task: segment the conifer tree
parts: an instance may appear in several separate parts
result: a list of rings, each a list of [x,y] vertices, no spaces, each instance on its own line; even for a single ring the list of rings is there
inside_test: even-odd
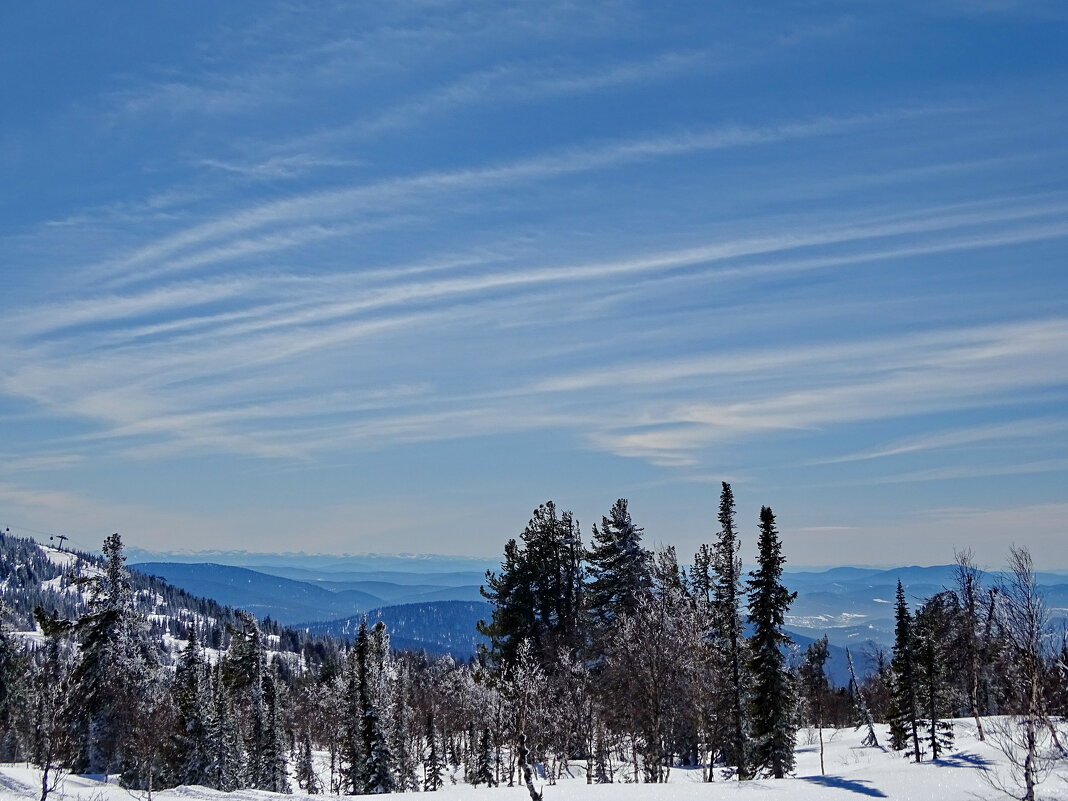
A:
[[[972,552],[968,549],[955,552],[955,574],[956,592],[961,614],[958,636],[958,641],[966,673],[966,688],[971,714],[976,724],[978,740],[985,741],[985,733],[980,708],[980,687],[982,683],[982,640],[980,636],[983,589],[981,573],[974,564]]]
[[[362,681],[363,671],[359,664],[360,656],[356,647],[349,649],[344,676],[344,687],[340,710],[341,730],[339,756],[341,764],[341,781],[343,789],[346,793],[355,794],[362,792],[367,754],[363,744],[362,735],[364,706],[362,701],[363,695]],[[356,642],[366,638],[366,619],[362,619]]]
[[[782,650],[791,642],[783,630],[785,613],[796,596],[782,584],[782,566],[785,562],[772,510],[765,506],[761,508],[758,544],[757,569],[751,573],[748,581],[749,621],[755,629],[750,642],[752,685],[752,740],[751,764],[756,771],[765,771],[775,778],[782,778],[793,769],[796,726],[794,719],[796,691]]]
[[[29,661],[25,653],[15,642],[15,638],[10,635],[6,623],[7,609],[0,598],[0,762],[16,761],[19,755],[19,746],[17,734],[17,714],[26,702],[26,680],[30,670]]]
[[[413,736],[413,722],[414,716],[412,707],[410,667],[406,661],[395,660],[388,656],[392,681],[386,696],[384,705],[388,715],[388,738],[394,758],[397,792],[416,792],[421,788],[417,777],[417,760],[412,740],[418,742],[418,736]]]
[[[435,718],[432,710],[427,713],[425,737],[426,751],[426,757],[424,761],[424,791],[438,791],[443,785],[443,778],[445,767],[438,745],[438,737],[435,724]]]
[[[228,793],[246,787],[243,753],[234,705],[220,665],[212,683],[213,694],[211,715],[208,722],[208,737],[210,760],[208,767],[209,785],[218,790]]]
[[[375,637],[370,634],[364,621],[357,636],[356,649],[360,691],[361,723],[360,736],[364,759],[363,769],[360,773],[360,792],[366,794],[392,793],[394,787],[392,768],[393,757],[381,723],[379,710],[374,693],[374,681],[378,674],[378,666],[374,664],[376,653],[380,650]]]
[[[295,777],[300,788],[310,795],[320,794],[321,789],[314,765],[310,732],[306,728],[301,741],[299,755],[295,767]]]
[[[723,724],[721,728],[726,741],[722,750],[727,763],[737,766],[739,779],[746,779],[750,777],[746,747],[747,718],[746,713],[746,670],[745,647],[740,609],[741,588],[741,561],[739,555],[740,544],[735,525],[734,499],[730,485],[723,481],[719,509],[720,534],[712,552],[712,625],[721,645],[720,683],[722,698],[717,705],[722,711]]]
[[[490,786],[496,786],[492,765],[492,745],[488,727],[483,726],[477,741],[471,772],[469,779],[470,783],[476,786],[483,784]]]
[[[126,734],[134,731],[151,676],[158,668],[155,650],[148,640],[144,618],[136,612],[120,534],[115,533],[106,539],[103,546],[105,565],[102,573],[87,580],[90,584],[90,611],[76,622],[74,629],[81,641],[80,658],[73,674],[74,694],[78,701],[70,707],[76,742],[74,769],[81,772],[104,773],[124,770],[124,752],[130,744]]]
[[[491,639],[490,658],[497,669],[505,669],[513,664],[520,644],[527,640],[543,665],[550,666],[561,648],[574,654],[583,644],[584,632],[581,617],[584,602],[583,549],[578,525],[569,511],[558,514],[554,503],[550,501],[537,508],[520,537],[521,543],[513,539],[507,543],[500,573],[488,571],[481,592],[494,606],[492,621],[479,623],[478,630]]]
[[[892,750],[906,750],[906,757],[912,757],[919,763],[922,757],[918,732],[916,680],[913,658],[913,620],[908,608],[901,582],[898,580],[895,607],[895,642],[891,664],[890,681],[889,737]]]
[[[207,665],[203,658],[196,629],[190,625],[187,636],[188,642],[176,667],[173,685],[173,694],[177,712],[177,761],[175,773],[179,783],[202,785],[209,783],[209,767],[211,760],[209,745],[209,717],[211,702],[208,684]]]
[[[915,615],[914,648],[914,671],[918,700],[924,731],[923,739],[929,750],[932,760],[937,760],[952,747],[954,738],[953,725],[947,718],[952,717],[945,645],[950,639],[955,610],[949,607],[955,599],[951,593],[939,593],[927,600]]]
[[[281,702],[279,684],[273,670],[267,670],[262,678],[265,714],[264,729],[260,751],[261,766],[259,771],[260,775],[260,788],[277,793],[290,793],[291,789],[288,780],[286,739],[280,712]]]
[[[591,543],[587,556],[590,580],[586,589],[587,604],[600,631],[605,632],[619,615],[633,613],[642,597],[650,591],[652,553],[641,545],[643,529],[633,524],[626,499],[618,499],[606,517],[602,517],[601,528],[594,525]]]

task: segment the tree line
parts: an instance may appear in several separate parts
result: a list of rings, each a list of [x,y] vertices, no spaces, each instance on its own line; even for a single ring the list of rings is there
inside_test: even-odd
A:
[[[226,790],[249,788],[356,794],[438,789],[455,780],[478,785],[525,784],[531,793],[577,771],[588,782],[665,782],[675,767],[699,767],[707,780],[789,776],[800,731],[821,739],[825,727],[865,726],[868,745],[885,745],[916,761],[941,758],[952,745],[953,718],[974,717],[980,737],[995,739],[1020,763],[1019,785],[1032,792],[1049,763],[1063,753],[1055,720],[1068,710],[1068,643],[1055,643],[1027,551],[1012,549],[1008,579],[989,586],[966,552],[958,555],[955,585],[911,608],[902,587],[897,590],[894,648],[848,655],[851,678],[845,687],[833,686],[825,671],[830,648],[825,637],[802,650],[792,644],[783,624],[794,596],[783,583],[784,556],[775,514],[762,506],[755,526],[758,560],[747,572],[740,559],[741,536],[731,487],[722,484],[716,536],[683,564],[672,547],[648,550],[624,499],[617,500],[584,545],[577,520],[550,501],[538,508],[520,535],[506,543],[500,570],[488,572],[482,589],[494,612],[477,626],[489,643],[469,663],[392,650],[385,625],[362,623],[351,641],[319,640],[315,649],[284,647],[282,634],[270,634],[254,617],[240,612],[225,624],[225,650],[203,640],[212,620],[188,627],[176,660],[163,645],[164,634],[138,606],[118,534],[105,540],[101,566],[82,577],[89,604],[78,616],[39,606],[36,613],[41,643],[28,649],[0,626],[0,760],[30,760],[42,769],[41,801],[64,772],[118,774],[127,787],[149,790],[191,783]],[[1012,727],[994,731],[984,717],[1011,715]]]

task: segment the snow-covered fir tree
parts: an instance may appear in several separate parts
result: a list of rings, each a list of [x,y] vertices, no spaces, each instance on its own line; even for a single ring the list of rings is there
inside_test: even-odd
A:
[[[210,760],[208,767],[209,786],[228,793],[246,787],[245,762],[236,712],[229,689],[220,664],[214,675],[211,712],[208,722],[208,741]]]
[[[129,736],[135,729],[141,710],[140,706],[153,673],[159,668],[155,649],[148,639],[145,619],[134,609],[133,596],[120,535],[116,533],[106,539],[102,548],[105,564],[102,573],[87,579],[90,589],[89,611],[75,623],[74,629],[80,641],[79,659],[73,673],[74,695],[79,701],[70,707],[76,754],[72,766],[77,771],[92,773],[120,772],[125,768],[124,760],[131,744]]]
[[[30,664],[28,655],[18,644],[10,632],[7,623],[7,609],[0,598],[0,762],[16,761],[20,754],[17,726],[18,712],[26,703],[27,688],[26,684],[30,671]]]
[[[387,736],[395,759],[396,787],[398,792],[414,792],[420,789],[418,774],[419,762],[416,745],[419,739],[411,697],[412,685],[410,667],[407,661],[397,659],[387,652],[386,656],[389,680],[384,688],[385,706],[388,716]]]
[[[393,768],[394,758],[382,723],[378,693],[378,680],[382,676],[383,666],[380,660],[384,658],[385,650],[382,646],[384,638],[384,627],[376,626],[377,632],[369,632],[365,623],[361,627],[355,646],[360,684],[360,736],[364,760],[363,768],[360,774],[359,793],[364,794],[379,794],[392,792],[395,787]]]
[[[211,700],[208,667],[202,653],[196,628],[190,625],[187,635],[187,644],[176,667],[173,685],[173,695],[177,710],[176,760],[175,773],[179,783],[201,785],[210,784],[209,767],[212,761],[209,743]]]
[[[475,784],[485,784],[489,786],[496,786],[497,782],[493,770],[492,758],[493,744],[489,728],[487,726],[483,726],[479,735],[477,749],[477,758],[475,764]]]
[[[288,777],[287,754],[288,750],[285,734],[282,727],[281,707],[283,702],[279,683],[273,670],[266,670],[262,678],[265,713],[264,729],[260,751],[261,764],[259,772],[260,776],[260,788],[277,793],[291,793]]]

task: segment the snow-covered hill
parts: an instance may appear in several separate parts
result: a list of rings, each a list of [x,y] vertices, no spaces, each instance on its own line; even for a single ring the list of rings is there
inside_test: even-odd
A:
[[[4,609],[4,623],[23,639],[41,642],[42,635],[33,615],[36,608],[62,619],[74,619],[88,611],[89,589],[85,581],[101,573],[101,560],[94,555],[57,549],[28,539],[0,533],[0,596]],[[157,647],[164,664],[170,663],[185,645],[190,627],[195,628],[210,660],[228,647],[231,628],[241,628],[237,612],[213,599],[198,597],[163,580],[134,571],[130,575],[135,607],[148,621],[150,637]],[[317,660],[334,649],[333,639],[282,626],[272,620],[263,620],[260,625],[272,652],[286,654],[285,661],[295,667],[301,659]]]

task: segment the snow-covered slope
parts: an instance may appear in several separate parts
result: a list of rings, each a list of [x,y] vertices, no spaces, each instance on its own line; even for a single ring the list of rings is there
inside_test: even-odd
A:
[[[33,541],[0,533],[0,598],[5,608],[5,623],[24,639],[42,642],[42,636],[33,614],[37,607],[62,619],[74,619],[88,611],[89,587],[84,581],[100,574],[102,567],[101,559],[90,554],[59,550]],[[131,571],[130,579],[136,608],[147,621],[150,639],[157,645],[162,662],[168,665],[185,645],[189,627],[195,627],[208,658],[213,659],[228,647],[231,627],[241,628],[236,611],[212,599],[195,596],[158,578]],[[284,661],[296,668],[304,658],[317,659],[336,648],[331,638],[311,636],[305,632],[284,627],[273,621],[261,621],[261,627],[271,652],[285,654]]]
[[[804,730],[800,731],[796,774],[792,778],[739,783],[718,777],[711,783],[704,783],[701,770],[673,769],[666,785],[626,784],[626,775],[618,775],[615,784],[587,785],[577,765],[574,777],[549,787],[536,780],[545,801],[776,801],[858,801],[869,797],[897,801],[968,801],[1007,798],[984,777],[1007,779],[1006,758],[990,744],[977,741],[972,721],[956,721],[957,743],[954,753],[939,762],[915,764],[894,753],[861,745],[862,733],[849,730],[824,730],[826,775],[820,773],[818,744]],[[130,801],[131,794],[113,782],[106,783],[69,775],[55,797],[76,801]],[[39,772],[21,764],[0,766],[0,801],[39,798]],[[445,786],[435,797],[440,801],[466,801],[470,799],[526,801],[529,797],[524,787],[476,788],[459,783]],[[162,801],[181,798],[191,801],[265,801],[279,797],[269,792],[249,790],[226,794],[200,787],[180,787],[153,794]],[[1037,797],[1049,801],[1068,798],[1068,774],[1063,771],[1049,775],[1038,789]]]

